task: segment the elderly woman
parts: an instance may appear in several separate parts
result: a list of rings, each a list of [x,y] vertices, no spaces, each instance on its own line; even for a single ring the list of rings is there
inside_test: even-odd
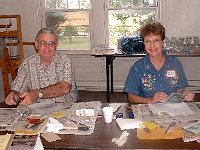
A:
[[[126,81],[124,91],[128,93],[128,98],[129,102],[138,103],[148,103],[165,102],[170,94],[180,92],[185,94],[185,100],[192,101],[194,97],[194,93],[190,91],[185,90],[185,88],[188,84],[182,65],[178,58],[172,56],[168,56],[163,50],[164,41],[165,37],[165,28],[158,22],[152,22],[146,24],[140,28],[140,35],[143,39],[147,55],[134,63],[130,70],[129,74]]]
[[[77,99],[76,87],[72,79],[72,72],[71,61],[69,57],[64,53],[60,53],[56,51],[58,43],[58,39],[57,35],[53,29],[47,28],[43,28],[37,33],[35,40],[35,45],[37,52],[26,58],[19,68],[18,73],[16,78],[13,82],[11,87],[11,91],[5,100],[5,103],[9,105],[15,105],[19,104],[23,105],[27,105],[37,102],[35,101],[52,100],[58,102],[75,102]]]

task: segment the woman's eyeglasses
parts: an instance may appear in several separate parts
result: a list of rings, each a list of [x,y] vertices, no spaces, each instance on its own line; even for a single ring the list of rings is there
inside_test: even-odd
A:
[[[160,45],[162,41],[163,40],[156,39],[151,41],[149,40],[144,41],[144,43],[146,46],[150,46],[151,44],[156,45]]]

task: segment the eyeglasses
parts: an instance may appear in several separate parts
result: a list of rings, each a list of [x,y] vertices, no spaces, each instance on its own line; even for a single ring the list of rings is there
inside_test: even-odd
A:
[[[47,47],[45,46],[55,47],[57,43],[53,41],[48,41],[50,42],[44,41],[40,41],[38,42],[40,47]]]
[[[144,43],[146,46],[150,46],[151,44],[156,45],[156,46],[161,44],[162,40],[156,39],[151,41],[149,40],[144,41]]]

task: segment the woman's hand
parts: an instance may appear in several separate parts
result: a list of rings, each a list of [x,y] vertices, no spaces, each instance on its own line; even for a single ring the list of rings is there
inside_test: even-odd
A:
[[[168,96],[166,96],[168,95],[163,92],[157,92],[153,95],[155,96],[152,98],[152,103],[161,102],[165,102],[166,101]]]
[[[176,92],[181,93],[182,93],[186,95],[185,97],[185,101],[194,101],[194,99],[195,93],[192,91],[187,90],[183,89],[180,89]]]
[[[185,90],[183,93],[184,94],[186,94],[185,99],[187,101],[194,101],[194,99],[195,93],[192,91]]]

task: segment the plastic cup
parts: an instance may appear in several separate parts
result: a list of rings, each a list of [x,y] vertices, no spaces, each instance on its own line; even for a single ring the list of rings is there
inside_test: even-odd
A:
[[[113,118],[113,107],[105,107],[102,109],[104,118],[106,123],[111,123]]]

